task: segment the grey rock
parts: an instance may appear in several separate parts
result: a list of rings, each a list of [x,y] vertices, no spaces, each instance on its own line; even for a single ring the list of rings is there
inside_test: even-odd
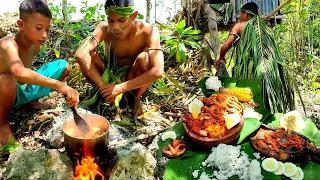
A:
[[[132,135],[130,132],[129,132],[124,128],[120,126],[112,124],[110,127],[109,132],[109,144],[116,144],[116,142],[122,141],[127,139],[133,136]]]
[[[39,149],[35,151],[20,148],[16,150],[16,152],[11,155],[5,166],[6,170],[2,173],[5,180],[8,179],[27,179],[62,180],[66,180],[73,179],[73,167],[71,159],[67,152],[63,151],[63,126],[66,121],[72,117],[72,113],[70,110],[55,118],[51,129],[47,130],[45,140],[50,143],[50,145],[58,148],[53,150],[43,149]],[[109,133],[109,144],[116,144],[119,142],[128,142],[117,148],[110,146],[108,147],[114,149],[110,159],[109,159],[111,166],[107,165],[104,167],[100,167],[105,171],[107,179],[128,179],[132,180],[141,179],[147,180],[150,179],[154,179],[154,175],[157,162],[150,151],[144,146],[139,143],[135,143],[127,140],[133,137],[132,133],[124,128],[113,124],[110,126]],[[79,114],[92,113],[83,109],[78,110]],[[156,144],[149,147],[151,151],[156,152],[157,150]]]
[[[156,161],[149,150],[144,146],[139,143],[135,143],[131,148],[129,147],[122,149],[118,149],[117,151],[119,158],[119,159],[115,166],[111,172],[109,178],[111,180],[121,180],[125,179],[136,180],[149,180],[154,179],[154,170],[156,166]]]
[[[24,148],[18,148],[14,153],[10,155],[10,157],[6,163],[6,170],[2,173],[4,180],[14,180],[18,179],[31,180],[66,180],[73,179],[73,174],[72,163],[67,153],[61,153],[57,150],[53,150],[39,149],[35,151],[23,149]]]
[[[159,135],[157,135],[154,139],[152,143],[148,146],[148,148],[153,154],[156,160],[156,163],[155,172],[154,172],[156,177],[163,177],[166,168],[165,167],[169,160],[169,159],[162,155],[162,151],[159,151],[159,149],[158,142],[161,141],[161,136]]]
[[[18,25],[17,27],[16,23],[19,18],[19,15],[16,13],[5,13],[4,16],[0,16],[0,38],[10,35],[11,35],[18,32],[19,30]]]

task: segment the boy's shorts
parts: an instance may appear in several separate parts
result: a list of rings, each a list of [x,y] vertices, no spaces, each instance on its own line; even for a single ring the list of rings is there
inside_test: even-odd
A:
[[[25,84],[21,85],[20,83],[17,83],[16,103],[12,106],[14,107],[18,107],[24,104],[26,104],[37,99],[45,96],[49,96],[49,94],[52,88],[42,86]],[[57,80],[61,77],[62,74],[65,70],[67,66],[67,61],[61,59],[56,61],[48,63],[36,70],[34,71],[44,76]]]

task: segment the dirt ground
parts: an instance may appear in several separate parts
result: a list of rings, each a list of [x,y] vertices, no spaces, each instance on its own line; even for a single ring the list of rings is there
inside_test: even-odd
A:
[[[65,101],[63,97],[54,91],[52,92],[50,97],[41,98],[40,101],[52,107],[47,110],[29,110],[21,108],[12,109],[10,116],[11,125],[16,137],[23,146],[36,148],[43,143],[38,137],[39,137],[45,128],[49,128],[54,118],[64,112]],[[170,75],[176,79],[183,88],[181,91],[162,95],[156,95],[149,92],[142,99],[142,105],[149,110],[158,106],[162,106],[158,112],[160,116],[168,119],[173,122],[178,122],[185,109],[185,102],[194,95],[200,96],[202,94],[197,87],[196,82],[197,80],[192,73],[183,73],[171,72]],[[307,116],[312,118],[318,124],[318,128],[320,128],[320,96],[312,92],[302,92],[303,98],[305,102],[307,112]],[[5,17],[0,17],[0,37],[14,33],[18,31],[18,28],[16,28],[15,23],[18,17],[17,14],[12,14]],[[176,103],[166,104],[168,101],[182,95],[186,97]],[[8,156],[0,154],[0,169]],[[303,112],[302,104],[297,101],[297,109],[301,112]],[[152,139],[139,140],[146,145],[150,143]],[[136,127],[127,126],[127,128],[136,131]],[[143,129],[143,123],[139,122],[141,128]],[[153,124],[157,127],[157,122]],[[147,125],[151,127],[152,123]],[[130,114],[124,114],[128,116]]]
[[[14,34],[19,31],[16,25],[16,22],[18,19],[19,18],[17,13],[7,13],[9,14],[5,14],[5,16],[0,16],[0,38],[1,38],[8,35]]]

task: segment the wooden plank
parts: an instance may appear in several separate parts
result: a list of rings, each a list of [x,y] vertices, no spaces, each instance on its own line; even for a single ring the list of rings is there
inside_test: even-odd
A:
[[[236,11],[235,4],[235,0],[230,0],[230,2],[232,5],[233,11],[231,19],[231,22],[236,22]]]
[[[272,17],[275,13],[276,13],[283,7],[290,2],[291,2],[291,0],[287,0],[277,8],[271,13],[263,19],[265,20],[265,21]]]

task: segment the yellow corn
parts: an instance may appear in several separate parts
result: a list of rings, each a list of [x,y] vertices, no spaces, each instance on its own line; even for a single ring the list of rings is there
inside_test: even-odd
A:
[[[243,102],[247,102],[251,101],[251,100],[253,96],[251,90],[247,88],[241,88],[235,87],[237,88],[220,88],[218,93],[231,95],[237,97],[239,101]]]

